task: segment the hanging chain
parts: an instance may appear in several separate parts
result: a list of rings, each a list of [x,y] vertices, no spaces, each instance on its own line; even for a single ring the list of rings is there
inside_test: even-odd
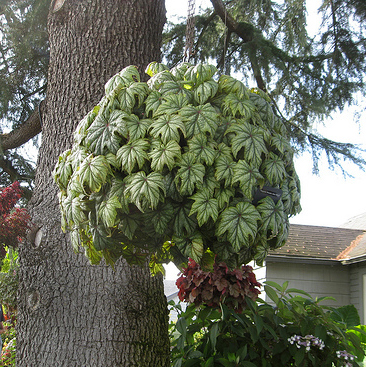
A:
[[[195,0],[189,0],[188,3],[188,14],[187,18],[186,35],[186,41],[184,55],[184,61],[189,62],[190,59],[193,54],[193,49],[195,30]]]

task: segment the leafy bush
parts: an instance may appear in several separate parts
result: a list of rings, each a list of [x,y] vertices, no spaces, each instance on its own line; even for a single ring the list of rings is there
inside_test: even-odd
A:
[[[110,264],[122,255],[130,264],[142,264],[150,257],[153,272],[163,269],[161,263],[172,259],[179,266],[187,263],[189,257],[201,264],[212,253],[232,269],[255,258],[259,262],[263,261],[269,250],[283,245],[288,235],[288,217],[299,212],[300,185],[293,163],[293,152],[285,125],[273,111],[270,98],[262,91],[245,87],[241,82],[229,76],[217,76],[213,65],[192,65],[184,63],[170,70],[162,64],[152,63],[147,70],[150,80],[146,83],[142,82],[135,66],[129,66],[110,79],[105,87],[105,95],[97,106],[80,122],[74,135],[74,146],[61,155],[54,171],[54,177],[60,189],[59,196],[64,230],[69,229],[74,250],[83,248],[91,262],[98,263],[103,256]]]
[[[215,262],[212,267],[212,271],[204,271],[193,259],[189,259],[188,266],[183,271],[182,275],[178,279],[176,283],[179,290],[178,295],[181,301],[185,301],[193,303],[197,306],[205,304],[211,307],[219,307],[220,303],[225,302],[225,305],[241,312],[246,306],[246,296],[255,301],[260,293],[259,287],[262,285],[257,282],[252,267],[248,265],[243,265],[241,269],[229,270],[225,263],[222,262],[218,264]]]
[[[338,323],[332,319],[330,309],[319,304],[320,300],[314,300],[311,296],[300,290],[292,289],[287,289],[287,282],[282,286],[268,281],[264,289],[274,304],[267,303],[262,300],[255,302],[249,298],[246,299],[248,307],[240,314],[229,308],[225,304],[221,304],[220,309],[201,305],[198,309],[192,304],[188,306],[185,312],[181,312],[178,321],[171,326],[172,358],[172,367],[200,366],[204,367],[215,366],[233,367],[238,366],[247,367],[330,366],[356,366],[356,355],[361,361],[364,354],[358,337],[353,333],[349,333],[343,323]]]
[[[22,191],[19,182],[15,181],[12,185],[4,188],[0,188],[0,249],[1,257],[4,257],[6,252],[4,246],[13,247],[17,247],[19,240],[24,237],[29,226],[30,217],[26,210],[27,209],[16,207],[16,204],[21,197]]]
[[[2,333],[3,346],[1,358],[1,366],[16,366],[16,332],[14,320],[9,320],[3,323],[7,330],[3,335]]]

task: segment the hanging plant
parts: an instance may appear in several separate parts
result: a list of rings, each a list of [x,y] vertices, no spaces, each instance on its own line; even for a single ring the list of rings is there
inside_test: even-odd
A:
[[[216,78],[216,68],[211,65],[192,65],[184,63],[170,70],[162,64],[151,63],[146,72],[152,78],[146,83],[142,82],[135,66],[129,66],[110,79],[105,87],[106,94],[97,106],[80,122],[74,135],[74,146],[60,156],[54,171],[54,177],[60,189],[59,199],[62,213],[62,228],[70,231],[73,247],[78,251],[82,246],[92,263],[97,263],[103,257],[111,264],[121,255],[131,264],[143,264],[149,256],[152,272],[160,271],[162,262],[172,260],[180,267],[191,258],[199,264],[211,263],[216,254],[218,262],[223,261],[231,268],[237,268],[253,259],[260,263],[270,250],[283,245],[288,235],[288,217],[300,211],[300,188],[293,162],[293,153],[284,124],[273,112],[270,99],[260,90],[246,88],[240,81],[225,75]],[[265,188],[272,188],[276,198],[269,194]]]

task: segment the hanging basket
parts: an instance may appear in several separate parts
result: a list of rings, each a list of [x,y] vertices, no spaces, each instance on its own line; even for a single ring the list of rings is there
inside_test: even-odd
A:
[[[299,212],[300,184],[293,165],[293,153],[284,124],[273,112],[270,99],[262,91],[245,87],[240,81],[226,75],[218,76],[213,65],[192,65],[184,63],[170,70],[162,64],[152,63],[146,70],[151,79],[146,83],[140,81],[140,76],[135,66],[129,66],[110,79],[105,88],[106,93],[100,102],[79,124],[75,133],[73,147],[61,155],[54,171],[54,177],[60,189],[59,197],[62,215],[62,227],[70,231],[73,247],[78,251],[82,246],[91,262],[96,263],[103,257],[111,264],[122,255],[130,264],[144,264],[148,257],[153,272],[161,270],[161,263],[172,260],[179,266],[191,258],[200,264],[211,263],[214,256],[234,269],[252,260],[263,261],[269,250],[283,245],[288,235],[288,217]],[[267,195],[269,188],[275,195]]]

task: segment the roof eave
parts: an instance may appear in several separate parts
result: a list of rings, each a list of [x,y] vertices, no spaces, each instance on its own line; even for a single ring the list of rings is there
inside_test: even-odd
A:
[[[347,259],[342,259],[340,260],[343,265],[349,265],[366,261],[366,254],[362,255],[359,256],[355,257],[354,257]]]
[[[342,265],[342,262],[338,260],[334,259],[319,258],[309,257],[294,256],[272,255],[268,255],[265,260],[266,262],[270,261],[277,262],[290,262],[306,264],[327,265]]]

